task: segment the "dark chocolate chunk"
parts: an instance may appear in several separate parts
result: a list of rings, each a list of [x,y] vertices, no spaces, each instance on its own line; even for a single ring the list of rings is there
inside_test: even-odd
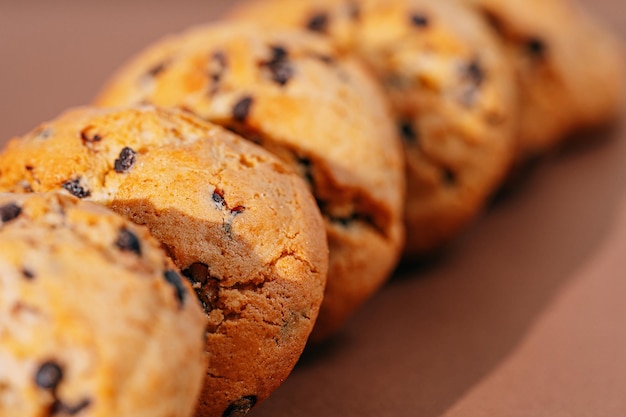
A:
[[[120,250],[127,252],[132,252],[141,257],[141,244],[138,238],[133,232],[126,228],[122,228],[119,232],[118,237],[115,244]]]
[[[318,54],[314,56],[322,62],[328,65],[332,65],[335,64],[335,60],[332,56],[326,55]]]
[[[227,409],[223,413],[222,417],[243,417],[253,408],[257,401],[257,396],[253,395],[242,397],[229,405]]]
[[[476,58],[463,67],[463,75],[477,87],[480,87],[483,83],[486,77],[485,71],[480,63]]]
[[[320,13],[315,14],[308,20],[306,24],[306,28],[312,31],[319,32],[326,32],[328,25],[329,21],[329,17],[327,13],[320,12]]]
[[[398,129],[403,139],[408,142],[416,142],[418,137],[417,133],[414,128],[412,122],[409,120],[402,120],[398,122]]]
[[[76,197],[81,198],[85,198],[90,196],[91,194],[89,190],[83,187],[80,183],[81,182],[80,178],[74,178],[76,179],[69,180],[63,183],[62,187]]]
[[[81,139],[85,144],[88,143],[100,142],[102,140],[102,136],[98,134],[89,132],[94,128],[92,126],[88,126],[81,131],[80,134]]]
[[[457,181],[457,177],[456,173],[452,170],[448,168],[444,168],[442,174],[443,181],[447,186],[452,186],[456,185]]]
[[[286,85],[293,75],[293,70],[291,66],[288,62],[282,61],[269,67],[272,73],[272,80],[282,86]]]
[[[270,61],[263,63],[263,66],[267,67],[271,74],[272,80],[282,86],[286,85],[292,77],[294,72],[292,66],[288,60],[288,52],[284,47],[278,46],[272,46],[272,57]]]
[[[158,64],[149,69],[147,74],[151,77],[156,77],[163,72],[166,68],[168,64],[166,62],[162,62]]]
[[[528,54],[536,58],[541,58],[545,57],[547,49],[547,44],[541,39],[537,37],[530,37],[526,42],[525,47]]]
[[[284,47],[280,46],[273,46],[271,47],[272,51],[272,58],[270,62],[276,62],[280,61],[285,60],[288,58],[288,53],[286,49]]]
[[[314,186],[313,167],[310,159],[303,157],[298,157],[297,160],[298,165],[300,168],[300,173],[302,177],[306,180],[308,184],[312,187]]]
[[[29,269],[27,268],[22,268],[22,274],[27,280],[31,280],[35,278],[35,273]]]
[[[217,279],[209,277],[206,283],[196,288],[195,289],[196,294],[203,308],[207,313],[211,311],[219,306],[219,282]]]
[[[52,128],[42,128],[37,131],[37,137],[44,140],[49,138],[52,136],[54,132],[53,132]]]
[[[245,210],[245,206],[239,205],[235,207],[231,209],[230,208],[231,213],[235,215],[243,213]]]
[[[209,270],[208,265],[201,263],[197,262],[192,264],[186,269],[182,271],[183,275],[190,279],[192,283],[206,284],[209,277]]]
[[[211,95],[216,93],[223,78],[226,70],[228,66],[228,62],[225,53],[221,51],[216,51],[218,52],[213,53],[210,59],[208,69],[208,75],[211,81],[210,91]]]
[[[168,283],[172,285],[176,292],[176,296],[178,300],[181,305],[184,303],[186,294],[186,289],[180,276],[175,270],[169,270],[164,273],[164,277]]]
[[[353,2],[348,5],[348,12],[351,19],[355,20],[359,20],[361,16],[361,10],[358,3],[357,2]]]
[[[70,415],[70,416],[75,415],[79,413],[91,405],[91,399],[84,399],[75,405],[69,405],[65,403],[58,399],[56,399],[51,406],[49,414],[53,416],[57,414]]]
[[[244,123],[248,117],[251,107],[253,103],[253,98],[250,96],[246,96],[241,99],[234,105],[232,113],[234,120],[240,123]]]
[[[331,217],[331,221],[344,227],[348,227],[354,222],[359,219],[355,212],[354,214],[348,216],[338,217]]]
[[[116,159],[114,164],[114,168],[117,173],[122,173],[126,172],[134,165],[136,158],[136,152],[129,147],[124,147],[120,153],[118,159]]]
[[[226,204],[223,190],[216,188],[213,193],[212,195],[212,199],[215,203],[218,209],[224,209],[226,206]]]
[[[210,276],[208,265],[201,263],[194,263],[182,272],[192,283],[197,296],[206,312],[209,312],[218,306],[218,301],[219,289],[218,280]]]
[[[410,21],[412,25],[417,27],[424,28],[429,26],[430,22],[427,16],[420,14],[415,13],[410,16]]]
[[[37,386],[43,389],[55,391],[57,387],[63,378],[63,372],[61,367],[56,363],[52,361],[47,361],[40,366],[37,371],[35,375],[35,382]]]
[[[3,224],[4,223],[11,221],[15,219],[20,215],[22,211],[21,207],[14,203],[8,203],[0,207],[0,218]]]

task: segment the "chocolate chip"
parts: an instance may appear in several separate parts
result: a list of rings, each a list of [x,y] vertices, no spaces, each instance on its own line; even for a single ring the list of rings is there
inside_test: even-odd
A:
[[[352,214],[352,215],[340,217],[331,217],[330,220],[334,223],[338,224],[344,227],[349,227],[354,221],[358,220],[358,216],[356,214]]]
[[[227,409],[223,413],[222,417],[243,417],[253,408],[257,401],[257,396],[253,395],[242,397],[229,405]]]
[[[202,263],[197,263],[192,264],[186,269],[182,271],[183,275],[190,279],[193,283],[206,284],[209,277],[209,269],[207,265]]]
[[[216,188],[213,193],[212,195],[212,199],[215,203],[218,209],[223,210],[226,206],[226,204],[224,195],[224,191]]]
[[[231,213],[235,215],[243,213],[245,211],[245,207],[241,205],[239,205],[234,208],[230,209]]]
[[[218,52],[213,53],[210,59],[208,69],[208,75],[212,83],[210,90],[211,95],[216,93],[223,78],[225,72],[228,66],[228,62],[225,53],[221,51],[216,51]]]
[[[420,14],[412,14],[410,18],[411,25],[422,28],[428,27],[430,23],[428,17],[424,15]]]
[[[411,121],[407,120],[402,120],[398,122],[398,129],[400,133],[402,138],[408,142],[416,142],[418,136],[415,130]]]
[[[201,285],[194,289],[197,296],[205,312],[209,312],[216,308],[218,308],[219,304],[219,282],[217,279],[209,277],[206,283]]]
[[[303,157],[297,157],[297,163],[300,168],[300,173],[303,178],[312,186],[314,185],[314,180],[312,168],[312,163],[310,159]]]
[[[37,131],[37,137],[44,140],[49,138],[53,135],[54,131],[53,132],[52,128],[42,128]]]
[[[63,378],[63,372],[60,366],[56,363],[52,361],[47,361],[40,366],[36,373],[35,378],[35,382],[37,386],[43,389],[55,391],[57,387]]]
[[[265,67],[267,67],[271,74],[272,80],[282,86],[286,85],[293,75],[294,72],[292,67],[288,60],[288,52],[284,47],[278,46],[272,46],[272,56],[271,60],[262,64]]]
[[[136,255],[141,256],[141,244],[138,238],[133,232],[126,228],[122,228],[119,232],[115,245],[122,251],[135,253]]]
[[[22,211],[21,207],[14,203],[8,203],[0,207],[0,218],[2,223],[6,223],[15,219],[20,215]]]
[[[354,2],[348,5],[348,13],[351,19],[354,20],[359,20],[361,16],[361,11],[359,6],[358,3]]]
[[[89,132],[94,129],[93,128],[92,126],[88,126],[81,131],[80,134],[81,139],[85,144],[88,143],[100,142],[102,140],[102,136],[98,134]]]
[[[167,282],[173,286],[176,292],[176,296],[181,306],[184,303],[186,294],[186,289],[180,276],[175,270],[169,270],[164,273],[164,277]]]
[[[81,180],[80,178],[74,178],[76,179],[69,180],[63,183],[62,187],[76,197],[81,198],[85,198],[90,196],[91,194],[89,190],[85,188],[80,184]]]
[[[134,165],[136,158],[136,152],[129,147],[124,147],[120,153],[118,159],[115,160],[114,164],[114,168],[117,173],[122,173],[126,172]]]
[[[53,416],[57,414],[70,415],[75,415],[79,413],[91,405],[91,399],[84,399],[75,405],[69,405],[65,403],[58,399],[56,399],[51,406],[49,414]]]
[[[463,76],[471,82],[477,87],[480,87],[483,83],[486,77],[485,71],[480,63],[477,59],[474,59],[462,68]]]
[[[246,96],[241,99],[234,105],[232,113],[234,120],[240,123],[244,123],[248,117],[251,107],[253,103],[253,98],[250,96]]]
[[[284,47],[280,46],[271,46],[272,52],[272,58],[270,62],[277,62],[279,61],[286,60],[288,56],[288,52],[287,51]]]
[[[541,39],[537,37],[530,37],[526,42],[525,47],[527,52],[532,56],[536,58],[541,58],[545,57],[547,49],[547,44]]]
[[[451,186],[456,185],[457,181],[457,176],[455,172],[448,168],[444,168],[442,173],[443,181],[446,185]]]
[[[211,277],[209,273],[209,269],[207,265],[202,263],[194,263],[182,272],[192,283],[197,296],[203,307],[206,312],[210,312],[217,307],[218,303],[219,287],[217,279]]]
[[[162,62],[158,64],[149,69],[147,73],[150,77],[156,77],[163,72],[166,68],[168,64],[169,63],[163,62]]]
[[[21,272],[22,272],[22,274],[27,280],[31,280],[35,278],[35,273],[30,270],[26,268],[23,268]]]
[[[328,65],[331,65],[335,64],[335,59],[332,57],[328,55],[317,54],[313,56],[318,59],[322,62]]]
[[[329,17],[327,13],[320,12],[314,15],[307,21],[306,26],[309,30],[317,32],[326,32],[329,21]]]

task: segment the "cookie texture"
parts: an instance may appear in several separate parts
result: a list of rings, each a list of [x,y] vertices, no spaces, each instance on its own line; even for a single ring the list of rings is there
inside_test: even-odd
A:
[[[517,109],[516,92],[512,70],[491,30],[476,14],[455,1],[421,0],[274,0],[258,0],[244,3],[232,12],[232,19],[245,19],[275,25],[304,28],[327,36],[343,51],[357,55],[369,65],[391,99],[397,128],[403,139],[406,159],[408,187],[406,209],[407,242],[405,252],[407,257],[428,254],[444,246],[478,215],[509,169],[514,153]]]
[[[321,215],[305,183],[275,156],[229,132],[180,111],[168,111],[145,107],[122,109],[74,109],[20,138],[13,139],[0,157],[0,189],[19,192],[53,190],[101,203],[139,224],[146,225],[162,244],[185,276],[191,281],[207,316],[206,349],[210,359],[196,416],[240,415],[234,411],[249,408],[266,398],[288,375],[302,351],[313,326],[322,298],[328,261],[328,252]],[[169,280],[175,283],[178,277],[170,275]]]
[[[55,193],[20,195],[0,192],[0,415],[26,417],[57,416],[103,417],[107,416],[184,417],[193,415],[196,400],[201,388],[206,360],[204,349],[205,317],[193,291],[147,230],[98,205]]]
[[[480,12],[494,28],[506,46],[506,51],[515,69],[520,92],[520,145],[518,153],[520,159],[540,154],[560,144],[575,130],[593,128],[617,118],[624,101],[624,62],[623,45],[574,0],[464,0]]]
[[[336,332],[350,315],[385,282],[394,268],[401,252],[403,237],[402,209],[405,187],[401,144],[384,96],[367,71],[353,59],[337,52],[328,41],[318,35],[294,30],[278,30],[242,24],[228,24],[199,27],[156,43],[141,53],[121,70],[100,95],[98,104],[108,106],[145,102],[163,106],[184,108],[207,120],[226,127],[261,145],[283,159],[307,181],[324,215],[330,250],[329,276],[323,304],[312,338],[318,342]]]

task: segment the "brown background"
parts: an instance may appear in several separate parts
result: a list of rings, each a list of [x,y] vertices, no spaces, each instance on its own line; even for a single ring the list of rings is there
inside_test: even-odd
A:
[[[308,353],[291,376],[275,395],[252,412],[252,416],[421,416],[425,417],[510,416],[626,416],[626,128],[621,125],[586,136],[587,144],[575,146],[546,159],[466,233],[447,255],[430,265],[403,269],[351,322],[345,332],[329,344]],[[229,2],[205,0],[113,1],[58,0],[16,1],[0,0],[0,142],[34,128],[39,122],[56,116],[65,108],[89,102],[112,71],[136,51],[161,35],[212,19],[225,10]],[[586,0],[585,4],[611,26],[626,36],[626,4],[620,0]]]

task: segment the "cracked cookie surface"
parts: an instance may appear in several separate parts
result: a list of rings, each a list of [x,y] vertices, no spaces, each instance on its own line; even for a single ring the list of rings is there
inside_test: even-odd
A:
[[[239,404],[254,404],[263,400],[285,379],[301,354],[318,312],[322,297],[328,261],[328,251],[321,215],[304,181],[276,157],[229,132],[184,112],[144,106],[130,109],[78,109],[70,111],[21,138],[13,139],[0,157],[0,189],[18,191],[58,190],[101,203],[139,224],[146,225],[191,282],[208,317],[206,350],[211,358],[197,412],[197,416],[221,416],[227,409],[240,410]],[[125,247],[134,248],[133,240],[122,236]],[[179,286],[177,276],[166,277],[172,285]]]
[[[99,205],[56,193],[34,194],[0,194],[0,415],[25,417],[58,416],[98,417],[113,416],[187,417],[193,415],[194,406],[201,388],[206,360],[204,349],[205,318],[189,284],[183,284],[175,267],[146,228],[138,226]],[[169,277],[179,277],[174,286]]]
[[[232,19],[250,20],[275,26],[299,27],[328,37],[343,51],[357,55],[369,65],[391,99],[397,128],[403,139],[406,159],[408,188],[406,205],[407,257],[427,254],[444,246],[476,217],[508,171],[514,152],[517,109],[513,73],[489,27],[477,15],[453,0],[256,0],[244,3],[232,12]]]
[[[156,43],[140,54],[118,73],[98,98],[98,104],[106,106],[145,102],[163,106],[184,108],[207,120],[224,126],[261,145],[287,162],[307,181],[325,218],[330,250],[329,276],[324,300],[312,338],[319,341],[335,333],[350,315],[385,282],[393,270],[399,257],[403,240],[402,212],[405,187],[401,144],[386,102],[379,88],[359,63],[340,53],[326,39],[305,32],[230,24],[199,27]]]

